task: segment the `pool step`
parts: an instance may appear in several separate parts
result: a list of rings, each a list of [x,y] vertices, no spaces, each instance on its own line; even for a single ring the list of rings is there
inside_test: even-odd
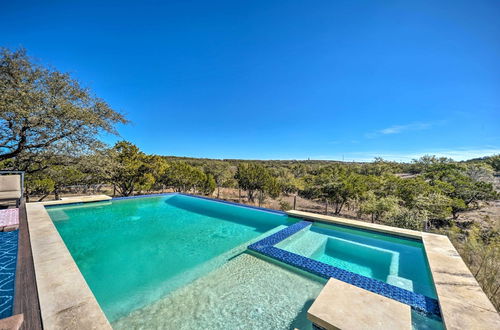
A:
[[[310,257],[319,252],[323,252],[327,241],[327,236],[307,230],[301,233],[300,232],[300,237],[294,238],[287,242],[286,246],[281,247],[290,252],[301,255],[306,257]]]
[[[400,277],[396,275],[389,275],[387,278],[387,283],[391,284],[398,287],[411,291],[413,291],[413,281],[410,280],[405,278]]]

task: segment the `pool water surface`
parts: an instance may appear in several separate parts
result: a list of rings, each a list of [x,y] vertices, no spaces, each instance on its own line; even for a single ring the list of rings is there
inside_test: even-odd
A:
[[[307,318],[307,311],[326,283],[327,279],[253,251],[251,247],[274,237],[284,237],[275,244],[277,248],[351,272],[433,298],[436,296],[422,242],[349,227],[305,222],[277,211],[259,209],[180,194],[167,194],[159,196],[118,199],[104,202],[46,207],[47,211],[103,311],[114,329],[139,329],[143,328],[178,329],[312,329],[312,324]],[[442,329],[442,322],[412,310],[412,329]]]
[[[260,211],[176,194],[166,196],[118,200],[108,202],[50,207],[47,210],[56,227],[108,319],[112,322],[138,308],[145,306],[216,268],[232,256],[226,254],[238,247],[244,250],[248,242],[273,229],[285,224],[289,221],[286,215]]]

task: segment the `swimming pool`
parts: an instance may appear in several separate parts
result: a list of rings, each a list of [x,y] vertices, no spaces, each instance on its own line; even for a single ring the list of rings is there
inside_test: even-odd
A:
[[[382,282],[390,294],[379,293],[390,297],[394,288],[420,297],[436,297],[426,262],[420,242],[342,226],[322,225],[287,216],[284,212],[248,207],[180,194],[167,194],[147,197],[119,198],[104,202],[46,207],[47,211],[103,311],[113,327],[118,329],[149,327],[175,329],[210,328],[272,329],[311,328],[306,312],[324,285],[328,276],[286,261],[253,253],[256,245],[281,251],[357,276],[370,284]],[[412,315],[413,328],[440,328],[442,324],[419,314],[413,309]],[[359,282],[346,282],[373,291]],[[403,299],[403,303],[414,306]]]
[[[248,242],[273,229],[289,222],[288,217],[282,214],[261,211],[214,202],[182,195],[168,195],[168,196],[114,200],[107,202],[48,207],[49,214],[80,270],[109,320],[113,322],[134,310],[157,300],[176,289],[192,281],[216,268],[236,253],[245,250]]]

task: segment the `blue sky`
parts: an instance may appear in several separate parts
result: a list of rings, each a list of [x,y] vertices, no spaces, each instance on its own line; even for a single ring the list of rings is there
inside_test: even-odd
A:
[[[0,46],[12,48],[23,47],[41,62],[72,74],[116,109],[126,114],[133,123],[119,128],[122,138],[133,142],[146,152],[167,155],[219,158],[372,160],[375,156],[406,161],[424,154],[434,154],[466,159],[500,152],[500,3],[496,1],[255,1],[32,1],[3,1],[0,16]],[[116,138],[105,137],[111,144]]]

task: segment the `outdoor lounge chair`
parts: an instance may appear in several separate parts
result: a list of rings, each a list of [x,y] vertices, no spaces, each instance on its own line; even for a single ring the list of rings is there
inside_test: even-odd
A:
[[[19,207],[20,203],[23,193],[23,186],[24,172],[16,172],[0,171],[0,203],[5,202],[10,202],[15,201],[17,207]]]

